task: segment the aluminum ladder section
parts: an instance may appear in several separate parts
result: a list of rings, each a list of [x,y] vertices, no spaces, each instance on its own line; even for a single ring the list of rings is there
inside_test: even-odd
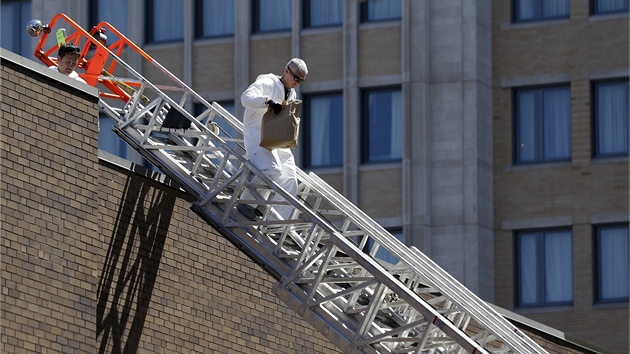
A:
[[[196,118],[185,111],[180,103],[197,95],[182,84],[180,88],[184,93],[179,103],[141,77],[141,88],[119,113],[116,133],[197,199],[192,209],[280,282],[272,290],[278,297],[346,353],[546,353],[541,348],[416,249],[409,249],[314,175],[299,171],[299,191],[296,199],[273,183],[242,155],[240,139],[227,135],[226,130],[241,131],[240,122],[216,103],[209,105],[200,97],[195,97],[208,108]],[[256,204],[262,207],[262,217],[254,222],[246,219],[234,209],[239,203]],[[400,261],[392,265],[379,261],[373,256],[381,246]],[[272,208],[280,204],[293,206],[292,217],[279,221]],[[191,122],[187,129],[172,128],[168,121],[173,109],[180,120]],[[136,98],[152,90],[158,97],[144,107]],[[239,196],[246,189],[250,189],[256,198],[242,201]],[[113,114],[116,110],[103,104],[103,111]]]
[[[61,17],[76,28],[78,33],[67,37],[83,45],[86,57],[90,48],[97,48],[94,57],[84,63],[96,77],[85,76],[95,85],[101,85],[112,92],[100,92],[99,109],[116,121],[114,132],[169,177],[177,182],[196,200],[190,208],[270,274],[279,281],[272,290],[280,299],[346,353],[546,353],[543,349],[500,316],[416,249],[409,249],[315,175],[298,170],[298,196],[294,197],[272,182],[245,158],[242,146],[242,123],[219,105],[209,103],[106,22],[99,24],[89,34],[61,13],[51,24]],[[151,83],[120,58],[123,48],[129,48],[139,54],[145,65],[152,65],[162,77],[153,80],[161,85]],[[258,205],[261,217],[251,222],[235,210],[242,203]],[[107,47],[97,42],[94,35],[101,27],[115,33],[119,40]],[[374,257],[379,248],[385,248],[398,262],[390,265]],[[277,205],[290,205],[293,211],[289,219],[281,220],[273,210]],[[184,108],[199,103],[201,113],[193,115]],[[245,189],[252,191],[253,199],[243,200],[239,198]],[[51,50],[37,52],[47,61]],[[122,72],[126,77],[115,77]]]

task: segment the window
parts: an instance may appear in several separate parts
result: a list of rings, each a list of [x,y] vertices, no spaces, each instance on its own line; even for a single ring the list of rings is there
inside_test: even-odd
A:
[[[530,307],[568,305],[572,305],[573,299],[572,240],[572,233],[568,230],[548,230],[550,231],[527,232],[518,233],[516,237],[516,285],[517,307]]]
[[[31,1],[2,1],[0,9],[1,20],[0,23],[0,32],[1,36],[0,41],[1,47],[22,56],[33,60],[35,48],[39,39],[31,38],[25,29],[26,24],[31,20]]]
[[[512,0],[513,18],[515,22],[539,21],[544,20],[569,18],[569,0]]]
[[[360,10],[361,22],[371,22],[393,20],[401,19],[402,13],[401,0],[365,0],[360,2]]]
[[[292,11],[292,0],[253,0],[253,31],[256,33],[282,31],[291,29]]]
[[[596,277],[596,302],[628,302],[629,296],[629,254],[628,250],[629,244],[629,238],[628,225],[611,225],[609,226],[601,226],[595,228],[596,269],[595,273]]]
[[[93,0],[89,2],[89,8],[90,24],[95,25],[101,22],[106,21],[124,35],[128,37],[128,0]],[[108,38],[108,44],[114,43],[114,42],[119,39],[109,32],[104,33]]]
[[[628,134],[629,125],[628,124],[628,80],[623,81],[595,83],[593,91],[594,95],[593,99],[594,113],[594,157],[622,156],[627,156],[629,151]]]
[[[214,121],[219,128],[219,136],[224,139],[228,137],[243,140],[243,134],[230,125],[220,117],[217,117]],[[222,107],[226,110],[233,115],[235,115],[235,106],[233,100],[228,102],[216,102]],[[203,113],[207,109],[204,105],[196,103],[194,106],[194,114],[197,116]],[[227,142],[228,146],[240,153],[244,153],[243,148],[239,147],[236,142]],[[207,119],[203,118],[202,122],[205,123]],[[195,140],[192,144],[196,144]]]
[[[343,18],[343,0],[305,0],[304,15],[304,28],[315,27],[336,26],[342,24]]]
[[[235,11],[234,0],[196,0],[195,5],[196,26],[195,31],[196,38],[206,38],[232,36],[234,34],[235,20]]]
[[[147,26],[146,33],[146,43],[178,41],[183,40],[184,32],[184,24],[183,5],[180,1],[162,0],[146,0],[146,22]]]
[[[325,95],[309,96],[305,97],[304,102],[303,124],[305,164],[306,167],[318,167],[339,166],[343,165],[343,142],[344,138],[343,125],[343,99],[341,94],[327,94]]]
[[[629,8],[629,0],[591,0],[591,14],[606,14],[615,13],[628,12]]]
[[[402,156],[403,123],[401,93],[400,89],[382,89],[380,90],[372,90],[363,92],[362,103],[363,110],[362,145],[363,149],[362,162],[384,162],[400,160]]]
[[[569,161],[571,157],[571,113],[570,90],[568,86],[526,89],[515,91],[515,159],[517,164],[561,161]]]
[[[397,264],[400,260],[389,252],[385,248],[379,247],[374,257],[375,258],[387,262],[391,264]],[[394,229],[388,229],[389,232],[398,240],[404,243],[403,230],[399,228]],[[370,238],[367,243],[364,249],[365,252],[370,253],[374,246],[374,241]]]
[[[127,152],[127,145],[124,140],[117,136],[112,130],[116,123],[114,119],[105,114],[101,113],[99,117],[99,131],[98,133],[99,139],[98,143],[99,149],[105,151],[122,158],[128,159]]]

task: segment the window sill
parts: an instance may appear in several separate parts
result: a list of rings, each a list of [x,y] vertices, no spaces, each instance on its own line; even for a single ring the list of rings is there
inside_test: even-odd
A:
[[[343,28],[342,25],[334,25],[336,26],[331,26],[311,27],[303,28],[302,31],[302,35],[314,35],[321,34],[334,33],[338,32],[341,33]]]
[[[231,43],[235,41],[235,37],[233,35],[231,36],[214,37],[200,38],[196,38],[193,43],[194,46],[200,46],[211,45],[220,44]]]
[[[548,20],[542,19],[537,21],[521,22],[517,22],[505,23],[501,24],[500,31],[510,30],[514,30],[532,28],[551,25],[562,25],[570,23],[570,18],[564,18],[562,19],[552,19]]]
[[[627,302],[610,302],[606,303],[597,303],[593,304],[593,309],[596,310],[618,309],[628,309],[629,307],[629,303]]]
[[[547,163],[543,162],[539,163],[525,164],[511,165],[503,167],[503,171],[514,171],[527,170],[550,169],[557,168],[572,167],[572,161],[563,161],[561,162],[549,162]]]
[[[393,19],[391,20],[385,20],[373,21],[361,22],[358,27],[360,29],[386,28],[387,27],[400,27],[402,22],[401,19]]]
[[[251,39],[254,40],[274,39],[279,38],[291,37],[291,31],[290,29],[288,30],[282,30],[270,32],[260,32],[252,33],[251,35]]]
[[[319,175],[327,175],[334,174],[343,173],[343,166],[322,166],[320,167],[309,167],[304,169],[307,173],[309,172],[313,172]]]
[[[178,48],[183,46],[184,44],[183,40],[179,41],[157,42],[146,43],[143,48],[146,52],[146,50],[167,49]]]
[[[589,22],[605,21],[610,20],[622,19],[626,19],[630,16],[629,15],[627,11],[626,12],[622,12],[603,14],[591,14],[589,17]]]
[[[534,307],[520,308],[518,307],[513,310],[514,312],[522,315],[535,314],[552,313],[569,312],[574,311],[573,305],[563,305],[561,306],[548,306]]]
[[[628,163],[629,161],[629,157],[627,156],[617,156],[613,157],[595,157],[590,160],[594,164],[605,164]]]
[[[390,170],[394,168],[402,168],[402,161],[393,161],[391,162],[384,162],[380,163],[374,162],[366,163],[359,166],[359,171],[371,171],[386,170]]]

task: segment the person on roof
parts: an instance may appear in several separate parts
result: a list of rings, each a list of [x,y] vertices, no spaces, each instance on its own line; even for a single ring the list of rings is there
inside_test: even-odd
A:
[[[49,69],[54,69],[61,73],[77,80],[81,82],[86,83],[74,70],[77,66],[80,54],[80,48],[75,45],[71,43],[65,43],[59,47],[58,54],[58,66],[50,66]]]
[[[263,116],[270,106],[277,113],[281,110],[283,101],[296,100],[295,88],[304,81],[308,73],[307,65],[301,58],[293,58],[287,63],[281,76],[272,73],[259,75],[255,81],[242,93],[241,102],[245,108],[243,121],[244,127],[244,143],[247,156],[253,164],[272,180],[292,195],[295,196],[297,192],[297,184],[295,160],[290,148],[280,148],[269,150],[260,146],[261,138],[261,125]],[[258,212],[254,207],[246,204],[240,204],[237,208],[239,212],[251,220],[256,220]],[[292,210],[292,206],[279,206],[273,207],[283,219],[288,219]],[[241,199],[251,199],[251,195],[246,190]]]

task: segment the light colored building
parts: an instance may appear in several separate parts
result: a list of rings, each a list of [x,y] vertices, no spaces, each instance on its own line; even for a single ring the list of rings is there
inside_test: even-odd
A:
[[[62,11],[88,29],[99,21],[107,20],[205,98],[222,104],[240,117],[240,94],[259,73],[280,72],[291,57],[303,57],[310,71],[299,92],[304,101],[301,145],[296,154],[301,168],[314,171],[408,245],[415,245],[482,298],[618,353],[628,353],[628,0],[590,0],[433,1],[425,0],[262,0],[106,1],[35,0],[3,2],[3,14],[17,10],[23,20],[30,4],[31,17],[46,21]],[[154,68],[141,68],[141,61],[130,57],[128,62],[151,80]],[[131,159],[138,159],[118,146],[113,150]],[[103,149],[112,149],[103,133]]]

